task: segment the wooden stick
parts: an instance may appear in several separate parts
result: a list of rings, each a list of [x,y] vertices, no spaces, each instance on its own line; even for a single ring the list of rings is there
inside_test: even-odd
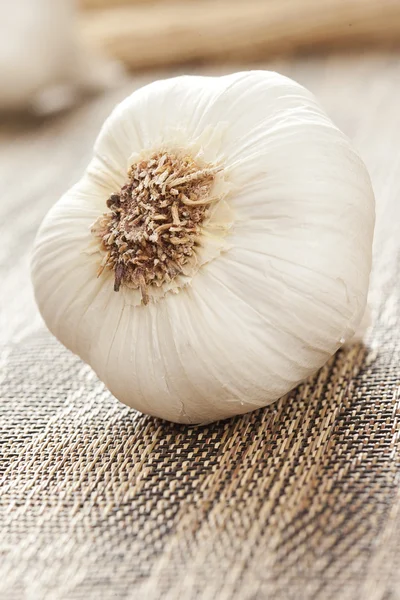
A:
[[[298,49],[308,50],[323,46],[345,46],[372,43],[400,43],[400,0],[301,0],[296,3],[291,0],[250,0],[246,2],[219,0],[182,3],[174,1],[121,7],[84,12],[81,18],[82,31],[90,45],[101,48],[133,69],[161,66],[197,60],[264,59],[269,56]]]
[[[77,5],[84,9],[115,8],[128,5],[130,6],[148,4],[153,4],[157,2],[168,2],[171,0],[78,0]]]

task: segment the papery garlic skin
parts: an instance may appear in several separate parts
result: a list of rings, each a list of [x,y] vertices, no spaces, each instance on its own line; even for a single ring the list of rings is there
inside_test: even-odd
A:
[[[219,77],[183,77],[157,82],[140,89],[117,106],[104,125],[95,144],[94,156],[83,178],[50,210],[37,235],[32,265],[32,275],[38,306],[49,329],[64,345],[88,362],[117,399],[139,411],[180,423],[202,423],[243,413],[272,403],[322,366],[343,343],[352,337],[364,313],[368,289],[374,222],[374,197],[366,167],[345,136],[331,123],[310,92],[288,78],[272,72],[254,71]],[[142,305],[137,291],[124,287],[114,292],[112,271],[96,276],[101,258],[91,233],[92,224],[107,210],[106,200],[123,186],[135,156],[160,149],[181,149],[209,163],[221,165],[221,236],[216,236],[207,260],[182,286]]]

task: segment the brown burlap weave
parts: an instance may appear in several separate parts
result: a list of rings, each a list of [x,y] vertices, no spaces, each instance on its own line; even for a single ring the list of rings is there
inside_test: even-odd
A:
[[[41,125],[29,122],[3,125],[0,132],[1,198],[1,397],[0,412],[1,434],[0,600],[77,600],[168,599],[237,600],[280,599],[391,600],[400,597],[400,477],[398,421],[400,370],[400,232],[400,119],[399,114],[400,72],[398,56],[368,55],[287,62],[273,65],[312,88],[341,127],[353,137],[371,171],[378,202],[376,258],[372,287],[373,326],[365,342],[340,351],[314,378],[271,407],[235,419],[202,427],[178,426],[143,416],[117,403],[88,368],[49,335],[36,314],[28,277],[28,255],[35,231],[47,208],[78,176],[86,164],[97,128],[115,101],[129,92],[133,85]]]

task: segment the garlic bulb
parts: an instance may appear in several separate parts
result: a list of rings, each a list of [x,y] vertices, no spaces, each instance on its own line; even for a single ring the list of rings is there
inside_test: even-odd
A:
[[[345,136],[331,122],[310,92],[288,78],[272,72],[252,71],[216,78],[190,76],[155,82],[133,93],[108,117],[95,144],[94,156],[81,180],[50,210],[37,236],[31,270],[38,306],[48,327],[64,345],[85,360],[120,401],[143,412],[177,422],[200,423],[243,413],[272,403],[322,366],[343,343],[352,337],[364,313],[368,289],[374,221],[374,198],[367,170]]]
[[[69,0],[15,0],[8,2],[0,2],[0,110],[14,110],[29,109],[42,114],[54,112],[68,107],[78,99],[82,92],[99,90],[114,85],[122,78],[122,69],[117,63],[92,55],[80,43],[75,21],[76,13],[75,1]]]

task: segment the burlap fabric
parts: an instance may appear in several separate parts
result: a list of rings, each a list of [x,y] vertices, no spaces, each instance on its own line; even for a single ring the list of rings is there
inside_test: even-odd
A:
[[[87,104],[68,115],[41,123],[3,124],[0,135],[0,159],[4,175],[1,182],[1,405],[1,527],[0,600],[78,600],[167,599],[238,600],[279,599],[392,600],[400,596],[399,554],[400,538],[399,434],[398,429],[400,367],[399,290],[400,275],[399,192],[400,157],[398,144],[400,125],[397,103],[400,87],[398,57],[380,55],[282,63],[275,66],[309,86],[318,94],[333,117],[354,138],[371,171],[378,200],[376,258],[372,287],[373,326],[365,342],[340,351],[318,374],[277,404],[239,418],[202,427],[178,426],[141,415],[119,404],[86,366],[49,335],[36,314],[28,277],[28,254],[37,225],[52,202],[79,175],[88,158],[93,137],[115,100],[125,95],[131,86]]]

